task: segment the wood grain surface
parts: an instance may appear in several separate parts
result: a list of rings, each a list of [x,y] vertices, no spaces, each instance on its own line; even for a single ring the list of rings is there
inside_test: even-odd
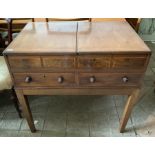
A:
[[[105,22],[90,22],[92,23],[84,22],[79,22],[78,25],[78,52],[81,53],[88,53],[93,52],[91,53],[98,52],[115,52],[113,53],[120,52],[124,52],[122,53],[129,52],[133,52],[150,51],[150,50],[147,46],[126,21],[107,21]],[[89,29],[89,32],[85,31]]]

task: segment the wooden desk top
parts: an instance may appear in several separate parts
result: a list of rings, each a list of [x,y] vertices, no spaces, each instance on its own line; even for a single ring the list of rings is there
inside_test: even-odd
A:
[[[98,52],[102,53],[111,52],[115,53],[116,52],[149,52],[150,50],[126,21],[107,21],[105,22],[90,22],[92,23],[86,22],[49,22],[48,24],[45,22],[28,23],[22,31],[14,41],[7,48],[4,53],[10,54],[15,53],[19,54],[22,53],[31,54],[36,53],[34,54],[41,53],[54,53],[58,54],[63,53],[76,54],[76,52],[83,53],[87,53]]]
[[[87,52],[85,53],[92,52],[130,52],[147,51],[151,51],[137,34],[126,21],[107,21],[105,22],[97,22],[87,23],[82,22],[78,24],[78,52],[82,53]],[[88,30],[89,28],[89,32],[88,32],[84,30]]]
[[[8,47],[5,51],[4,53],[18,53],[16,54],[25,53],[38,53],[43,52],[50,53],[61,53],[59,52],[75,53],[76,51],[76,36],[77,22],[54,22],[50,23],[42,22],[31,23],[32,22],[28,23],[22,31]]]

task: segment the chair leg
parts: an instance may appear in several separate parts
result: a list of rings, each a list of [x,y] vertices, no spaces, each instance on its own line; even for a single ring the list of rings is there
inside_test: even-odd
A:
[[[5,42],[0,33],[0,40],[1,48],[5,48]]]
[[[20,106],[15,92],[13,88],[11,90],[11,100],[12,100],[17,111],[20,118],[22,118],[22,113],[21,115],[22,112],[20,108]]]

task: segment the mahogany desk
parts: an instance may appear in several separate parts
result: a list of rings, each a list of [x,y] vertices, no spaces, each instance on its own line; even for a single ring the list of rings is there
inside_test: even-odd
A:
[[[144,74],[151,54],[150,50],[126,21],[107,21],[105,22],[67,22],[35,23],[28,23],[19,35],[8,47],[4,52],[4,55],[14,83],[15,90],[23,111],[25,117],[32,132],[36,131],[28,101],[26,96],[29,95],[128,95],[128,97],[120,125],[120,132],[123,132],[127,123],[133,107],[138,98]]]

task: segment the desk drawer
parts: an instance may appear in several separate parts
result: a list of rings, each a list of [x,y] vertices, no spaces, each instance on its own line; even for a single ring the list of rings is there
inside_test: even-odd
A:
[[[46,68],[55,69],[74,69],[75,67],[75,57],[73,56],[43,56],[42,58],[43,62],[43,66]]]
[[[111,64],[111,68],[116,69],[127,70],[144,70],[146,67],[147,59],[147,55],[134,55],[136,56],[132,55],[133,56],[127,55],[113,55],[112,58]]]
[[[20,70],[26,70],[37,69],[41,68],[41,60],[39,56],[9,56],[8,58],[11,69]]]
[[[79,56],[78,59],[78,68],[81,69],[89,69],[87,70],[92,69],[105,69],[110,68],[111,57],[110,55],[104,56],[100,56],[90,55],[92,56],[82,55],[84,56]]]
[[[57,87],[71,86],[75,85],[75,74],[73,73],[14,73],[13,75],[16,87],[17,86],[46,86],[44,87],[49,86],[59,86]]]
[[[82,55],[78,57],[78,69],[83,70],[90,71],[95,70],[93,71],[97,70],[102,72],[103,71],[118,72],[122,71],[129,72],[136,71],[141,72],[145,70],[147,65],[148,55],[128,54],[116,54],[118,55],[113,54],[109,55],[108,54],[104,56],[102,55]]]
[[[99,86],[97,87],[104,86],[102,87],[107,86],[135,86],[139,85],[141,81],[143,76],[141,75],[143,74],[138,74],[130,73],[132,74],[126,73],[119,73],[121,74],[115,73],[108,73],[110,74],[106,73],[79,73],[79,85],[82,86]]]

